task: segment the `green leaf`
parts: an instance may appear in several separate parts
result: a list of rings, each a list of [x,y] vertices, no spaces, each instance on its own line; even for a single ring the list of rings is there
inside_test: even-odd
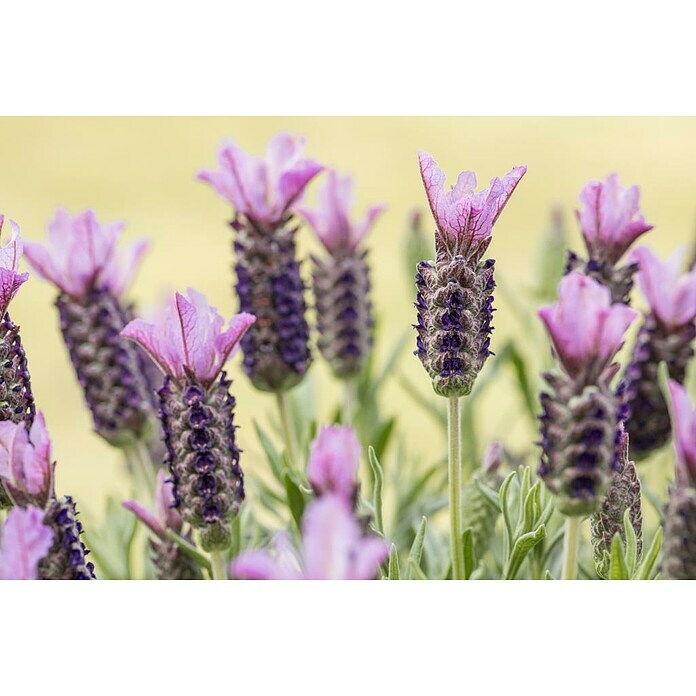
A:
[[[563,539],[565,534],[565,530],[563,526],[560,526],[556,531],[546,546],[546,547],[541,563],[542,567],[549,564],[551,554]]]
[[[180,549],[195,563],[209,572],[212,572],[209,559],[191,543],[177,534],[172,529],[167,529],[166,534],[169,539],[177,544]]]
[[[287,503],[298,530],[301,530],[301,525],[305,507],[305,498],[297,483],[287,474],[284,477],[284,483],[287,499]]]
[[[522,535],[515,542],[508,566],[505,575],[506,580],[514,580],[530,550],[544,538],[546,534],[546,529],[544,525],[541,525],[535,530]]]
[[[538,412],[537,395],[529,380],[526,363],[513,341],[510,341],[510,347],[509,360],[513,368],[517,381],[519,389],[526,407],[526,412],[534,425],[536,425]]]
[[[382,423],[374,438],[374,450],[379,458],[383,457],[393,433],[396,422],[396,419],[393,417]]]
[[[464,551],[464,576],[466,580],[470,579],[475,567],[475,563],[473,545],[473,532],[471,528],[467,528],[462,535],[462,543]]]
[[[630,516],[630,508],[627,508],[624,513],[624,517],[623,521],[626,540],[626,561],[629,577],[633,577],[638,559],[637,554],[637,539],[635,531],[631,523]]]
[[[629,580],[630,576],[624,555],[623,545],[621,539],[620,534],[616,533],[612,541],[611,554],[611,559],[609,571],[609,580]]]
[[[506,477],[501,485],[498,495],[506,530],[506,557],[509,553],[514,540],[513,533],[513,523],[511,517],[511,513],[508,498],[508,491],[513,480],[517,476],[517,472],[513,471]]]
[[[273,474],[277,481],[282,482],[284,475],[280,456],[277,450],[268,436],[261,428],[255,420],[254,423],[254,427],[258,438],[269,462]]]
[[[413,579],[412,567],[420,568],[423,548],[427,523],[427,519],[423,516],[420,523],[413,543],[410,550],[408,560],[408,578]]]
[[[544,579],[547,580],[556,580],[556,579],[549,570],[546,570]]]
[[[420,567],[414,564],[409,562],[409,566],[408,569],[412,580],[428,580],[428,578]]]
[[[119,501],[109,497],[107,502],[105,519],[98,529],[93,526],[85,532],[85,542],[92,554],[92,558],[98,567],[99,576],[106,579],[133,579],[130,560],[131,552],[138,528],[136,517],[130,512],[123,508]]]
[[[484,500],[489,503],[492,509],[500,513],[502,510],[499,498],[498,493],[484,483],[477,477],[474,480],[476,486],[483,496]]]
[[[634,577],[639,580],[645,580],[650,579],[654,568],[662,545],[663,535],[662,527],[658,527],[649,550],[644,556],[642,561],[638,568]]]
[[[400,572],[398,554],[396,547],[393,543],[390,548],[389,556],[388,571],[388,580],[400,580]]]
[[[384,534],[382,511],[382,498],[383,476],[383,470],[373,447],[369,445],[368,450],[368,459],[373,475],[373,507],[375,514],[374,527],[382,536]]]

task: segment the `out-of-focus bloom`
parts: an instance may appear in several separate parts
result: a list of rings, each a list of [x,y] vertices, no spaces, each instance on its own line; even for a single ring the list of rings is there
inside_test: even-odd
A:
[[[670,380],[668,384],[671,404],[670,411],[676,456],[676,481],[669,491],[669,498],[665,509],[664,524],[663,567],[666,577],[673,579],[696,579],[696,412],[691,401],[684,388],[677,382]]]
[[[133,280],[148,245],[146,241],[138,241],[119,253],[117,243],[125,227],[123,222],[99,223],[93,210],[86,210],[73,217],[65,209],[58,209],[48,227],[47,243],[25,242],[25,254],[32,267],[39,276],[55,284],[61,291],[74,298],[83,298],[96,289],[107,291],[119,298]]]
[[[358,490],[357,475],[360,462],[361,446],[353,429],[348,426],[333,425],[322,427],[318,435],[311,445],[309,460],[307,466],[307,477],[311,486],[317,495],[334,494],[340,496],[353,503]]]
[[[201,579],[200,569],[184,554],[176,543],[167,537],[167,529],[171,530],[181,536],[183,528],[183,520],[177,508],[172,483],[167,479],[164,470],[158,472],[155,499],[155,513],[151,512],[136,501],[131,500],[123,502],[123,506],[131,512],[152,531],[156,538],[150,539],[151,557],[158,579],[164,580],[187,579]],[[185,536],[190,542],[190,535]]]
[[[342,175],[331,169],[327,174],[324,184],[319,190],[319,208],[315,210],[304,207],[298,207],[298,212],[307,220],[326,249],[331,255],[353,252],[364,239],[378,217],[386,209],[382,204],[369,207],[363,218],[357,222],[351,219],[351,212],[354,202],[353,180],[350,175]]]
[[[630,259],[639,264],[638,283],[650,306],[652,312],[667,328],[673,330],[692,322],[696,316],[696,270],[681,274],[686,248],[678,248],[664,263],[647,247],[640,247],[631,252]]]
[[[472,172],[461,172],[455,186],[447,193],[444,189],[445,178],[442,171],[428,154],[420,153],[419,158],[422,177],[431,209],[437,225],[435,236],[436,262],[423,261],[418,264],[416,277],[417,293],[416,308],[418,312],[416,354],[430,376],[436,393],[446,397],[457,397],[469,394],[479,373],[490,353],[490,337],[493,310],[494,260],[482,258],[491,241],[492,227],[524,174],[527,167],[516,167],[502,179],[494,178],[488,190],[475,192],[476,178]]]
[[[24,507],[31,504],[45,509],[53,492],[53,478],[54,466],[51,455],[51,444],[42,413],[37,413],[30,430],[26,428],[24,423],[16,424],[10,421],[0,422],[0,477],[15,504]]]
[[[8,306],[20,287],[28,278],[28,273],[18,273],[19,263],[22,255],[23,247],[19,227],[13,220],[9,220],[11,233],[9,241],[0,247],[0,319],[4,316]],[[0,235],[1,235],[5,219],[4,215],[0,214]]]
[[[295,251],[295,236],[297,229],[292,220],[295,205],[300,199],[307,185],[323,168],[316,163],[303,158],[303,140],[280,134],[271,139],[265,160],[248,154],[232,144],[224,144],[219,152],[221,171],[200,173],[198,178],[213,185],[219,194],[234,205],[235,215],[232,226],[236,233],[233,246],[236,256],[237,293],[241,311],[250,313],[257,317],[257,322],[243,337],[241,344],[244,355],[243,368],[256,388],[266,391],[282,392],[296,385],[307,372],[311,359],[304,287]]]
[[[584,516],[596,511],[617,467],[617,446],[624,414],[621,402],[609,385],[619,366],[610,364],[622,344],[626,330],[637,315],[635,311],[620,303],[612,304],[610,290],[575,270],[561,280],[559,287],[559,302],[543,308],[538,312],[551,337],[556,353],[565,373],[550,372],[543,375],[550,390],[541,394],[542,413],[540,417],[542,457],[538,472],[548,487],[557,497],[557,505],[561,513],[572,516]]]
[[[681,486],[690,486],[696,488],[696,412],[686,391],[682,385],[671,379],[669,385],[671,404],[670,412],[674,428],[674,445],[677,461],[677,484]]]
[[[164,384],[159,391],[160,415],[167,452],[165,462],[169,464],[174,488],[173,493],[183,519],[201,532],[202,545],[208,550],[228,548],[230,538],[229,521],[237,512],[244,497],[243,478],[235,437],[234,410],[235,400],[229,392],[230,383],[222,368],[245,332],[254,323],[254,317],[243,313],[235,316],[224,331],[224,320],[199,292],[189,289],[187,298],[177,293],[152,324],[137,319],[124,328],[122,335],[138,343],[162,369],[166,376]]]
[[[51,502],[45,514],[44,521],[53,531],[53,543],[48,553],[41,561],[39,565],[39,578],[47,580],[88,580],[95,579],[94,565],[86,560],[86,556],[90,553],[80,538],[83,532],[82,524],[77,519],[78,513],[72,497],[64,496]]]
[[[154,403],[152,397],[154,386],[149,383],[143,368],[143,358],[138,349],[119,338],[119,333],[131,317],[131,308],[122,304],[121,297],[134,276],[148,244],[140,240],[122,252],[116,247],[125,225],[121,222],[99,223],[93,211],[87,210],[72,218],[66,210],[58,209],[48,227],[48,237],[45,245],[33,242],[25,242],[25,254],[30,264],[39,276],[54,283],[60,292],[55,304],[59,311],[61,329],[78,380],[83,389],[86,402],[92,413],[95,431],[115,446],[131,446],[134,440],[146,437],[153,417]]]
[[[490,238],[493,226],[506,205],[519,182],[526,172],[526,166],[515,167],[501,179],[497,177],[493,178],[488,189],[476,191],[477,180],[474,172],[466,171],[460,173],[456,183],[449,191],[445,190],[446,176],[429,154],[420,151],[419,158],[421,174],[432,213],[437,225],[436,238],[439,243],[449,250],[451,255],[464,254],[479,242]]]
[[[26,508],[13,508],[8,514],[2,529],[0,537],[0,580],[34,580],[39,578],[38,565],[46,555],[53,543],[53,533],[50,527],[44,523],[44,511],[32,505]]]
[[[231,574],[239,579],[260,580],[308,580],[329,579],[365,580],[374,579],[380,566],[388,556],[388,547],[382,538],[365,534],[361,526],[355,518],[348,503],[339,495],[327,494],[316,500],[309,506],[303,518],[302,531],[302,548],[299,554],[294,551],[285,537],[276,538],[275,554],[265,550],[242,553],[231,565]]]
[[[624,375],[624,397],[629,413],[627,427],[630,437],[631,454],[639,459],[645,457],[668,441],[670,432],[670,423],[665,402],[657,378],[659,364],[663,362],[667,365],[669,377],[679,383],[684,383],[688,364],[693,355],[692,343],[696,333],[696,270],[681,274],[684,249],[679,249],[663,263],[646,247],[640,247],[632,252],[629,258],[640,266],[638,282],[650,308],[636,339],[631,358]]]
[[[367,262],[367,250],[360,248],[361,243],[377,218],[385,210],[384,206],[371,206],[363,219],[358,222],[351,219],[351,210],[353,203],[353,179],[330,170],[319,195],[319,207],[316,211],[305,208],[297,209],[308,221],[328,252],[328,257],[313,257],[313,286],[319,336],[318,348],[338,377],[350,377],[359,373],[366,361],[372,347],[374,322],[372,314],[370,271]]]
[[[583,370],[590,369],[598,375],[613,358],[623,344],[624,334],[638,313],[622,304],[612,304],[609,290],[587,276],[574,271],[563,278],[559,285],[559,301],[538,311],[548,331],[559,359],[570,376],[575,377]]]
[[[636,185],[626,188],[620,186],[618,174],[611,174],[603,181],[590,181],[582,190],[579,197],[584,208],[576,212],[589,255],[600,260],[615,264],[638,237],[652,229],[653,225],[647,223],[639,210],[640,191]]]
[[[138,343],[167,376],[182,384],[188,378],[194,378],[206,387],[214,381],[227,361],[236,350],[243,334],[255,322],[255,317],[246,313],[235,315],[223,331],[224,321],[215,308],[209,305],[204,295],[189,287],[186,297],[177,293],[157,317],[155,325],[140,319],[133,320],[121,331],[121,335]]]
[[[613,538],[618,533],[625,543],[624,513],[628,509],[630,522],[636,535],[638,561],[642,552],[642,521],[641,488],[635,465],[629,458],[629,436],[622,430],[617,448],[617,457],[614,475],[599,509],[591,518],[591,537],[595,567],[600,576],[606,578],[609,570]]]
[[[249,154],[231,142],[223,142],[218,153],[219,171],[201,171],[197,177],[202,181],[211,184],[219,195],[231,203],[237,212],[257,222],[272,226],[281,222],[290,208],[299,201],[308,183],[324,168],[320,164],[304,157],[304,138],[294,138],[285,132],[273,137],[268,145],[265,158]]]

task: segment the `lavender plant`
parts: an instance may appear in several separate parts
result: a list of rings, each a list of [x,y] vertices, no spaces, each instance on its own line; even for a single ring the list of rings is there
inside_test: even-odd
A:
[[[587,251],[587,259],[583,259],[573,252],[569,252],[567,270],[579,270],[609,288],[613,302],[628,303],[637,265],[630,260],[624,265],[619,265],[620,260],[636,239],[654,227],[646,222],[639,211],[640,192],[637,186],[621,187],[617,174],[611,174],[603,182],[591,181],[581,191],[580,200],[584,207],[576,212]]]
[[[232,205],[238,296],[242,311],[227,324],[200,292],[177,293],[151,321],[137,320],[122,298],[144,248],[141,242],[126,257],[115,252],[121,224],[100,224],[89,210],[74,218],[60,210],[49,227],[50,249],[30,243],[27,254],[38,274],[58,285],[63,331],[97,429],[107,442],[132,451],[135,442],[154,451],[152,415],[159,415],[166,470],[135,483],[132,500],[108,504],[101,527],[90,524],[89,557],[73,498],[56,495],[51,447],[43,415],[35,412],[24,348],[6,307],[28,276],[18,271],[23,246],[14,222],[10,242],[0,249],[0,482],[10,512],[0,511],[0,579],[156,578],[161,579],[521,579],[564,578],[617,579],[694,578],[696,421],[686,390],[696,311],[696,285],[691,272],[679,277],[678,255],[663,263],[644,247],[627,254],[632,241],[652,227],[639,215],[637,187],[621,188],[615,175],[584,187],[579,218],[589,258],[563,262],[564,235],[556,212],[534,280],[514,287],[498,272],[499,288],[521,330],[490,352],[495,266],[486,256],[494,224],[526,170],[519,166],[478,193],[474,174],[464,171],[450,191],[432,157],[420,154],[421,174],[435,222],[435,260],[417,263],[417,353],[432,382],[430,397],[398,370],[403,342],[375,352],[383,336],[373,316],[370,275],[363,239],[383,207],[373,206],[359,223],[351,218],[352,179],[329,170],[316,209],[299,206],[300,197],[322,167],[302,156],[302,142],[283,134],[272,139],[265,159],[249,156],[235,145],[222,146],[219,171],[199,175]],[[311,358],[303,281],[294,246],[301,231],[294,214],[303,215],[327,252],[312,260],[318,350],[331,366],[336,387],[351,384],[352,406],[337,408],[320,372],[307,373]],[[254,432],[237,432],[231,383],[223,369],[239,345],[244,351],[243,368],[257,388],[277,394],[280,419],[254,411]],[[663,498],[631,460],[647,442],[646,457],[674,433],[677,475],[664,508],[664,523],[645,513],[645,500],[661,509]],[[448,439],[429,438],[422,452],[404,437],[403,405],[392,397],[396,379]],[[622,375],[619,351],[638,312],[627,306],[635,271],[650,308]],[[496,423],[480,405],[492,386],[505,393]],[[403,251],[410,264],[424,240],[417,220]],[[541,411],[541,463],[534,472],[536,416]],[[592,545],[579,543],[581,522],[590,516]],[[533,313],[536,302],[554,299],[558,280],[558,301]],[[550,337],[555,368],[549,371],[548,344],[542,325]],[[441,395],[449,400],[446,416],[437,406]],[[508,432],[528,434],[514,443]],[[245,478],[239,457],[245,448]],[[663,416],[668,401],[672,424]]]
[[[640,268],[638,276],[639,285],[648,302],[650,310],[643,322],[635,341],[631,358],[624,375],[624,398],[630,414],[626,423],[630,438],[631,452],[634,457],[641,459],[667,442],[670,434],[670,422],[665,401],[658,383],[658,368],[661,361],[666,364],[669,377],[680,384],[684,382],[687,366],[694,353],[692,343],[696,333],[696,271],[680,274],[685,249],[679,249],[662,263],[647,247],[635,249],[630,258]]]
[[[78,380],[83,390],[86,403],[92,414],[95,431],[112,445],[129,449],[139,449],[148,437],[154,417],[153,386],[148,379],[142,356],[136,347],[120,338],[119,333],[131,318],[132,308],[123,302],[123,295],[132,281],[147,247],[144,241],[136,242],[120,253],[116,247],[125,226],[123,222],[100,223],[91,209],[72,217],[66,210],[58,209],[48,227],[47,244],[26,242],[25,255],[38,276],[53,283],[59,291],[56,303],[60,318],[60,327]]]

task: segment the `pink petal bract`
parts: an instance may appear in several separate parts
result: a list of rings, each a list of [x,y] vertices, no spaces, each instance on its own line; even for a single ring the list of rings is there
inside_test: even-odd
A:
[[[54,541],[53,532],[43,521],[45,512],[34,506],[30,506],[26,508],[13,508],[8,514],[4,524],[0,541],[0,580],[32,580],[37,579],[39,562],[46,556]]]

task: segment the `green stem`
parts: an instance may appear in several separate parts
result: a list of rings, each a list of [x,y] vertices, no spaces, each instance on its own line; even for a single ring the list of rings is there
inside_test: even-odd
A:
[[[219,551],[215,551],[210,553],[212,572],[212,580],[228,580],[225,558],[223,552]]]
[[[342,422],[346,425],[352,425],[356,411],[357,399],[357,386],[355,377],[344,379],[344,397],[342,407]]]
[[[577,517],[567,517],[565,523],[564,541],[563,550],[563,557],[562,580],[573,580],[577,579],[577,569],[578,551],[580,540],[580,530],[581,518]]]
[[[132,467],[136,478],[139,482],[138,488],[143,487],[149,500],[153,500],[155,496],[155,489],[154,472],[149,451],[146,445],[143,441],[139,440],[126,450],[126,456]]]
[[[462,540],[462,517],[461,500],[462,478],[461,445],[461,420],[460,401],[459,397],[449,397],[448,402],[448,466],[449,488],[450,538],[450,548],[452,568],[452,576],[454,580],[465,579],[465,567]]]
[[[295,468],[298,461],[297,452],[297,445],[295,440],[294,431],[291,424],[289,404],[286,392],[278,392],[276,395],[285,446],[291,467]]]

